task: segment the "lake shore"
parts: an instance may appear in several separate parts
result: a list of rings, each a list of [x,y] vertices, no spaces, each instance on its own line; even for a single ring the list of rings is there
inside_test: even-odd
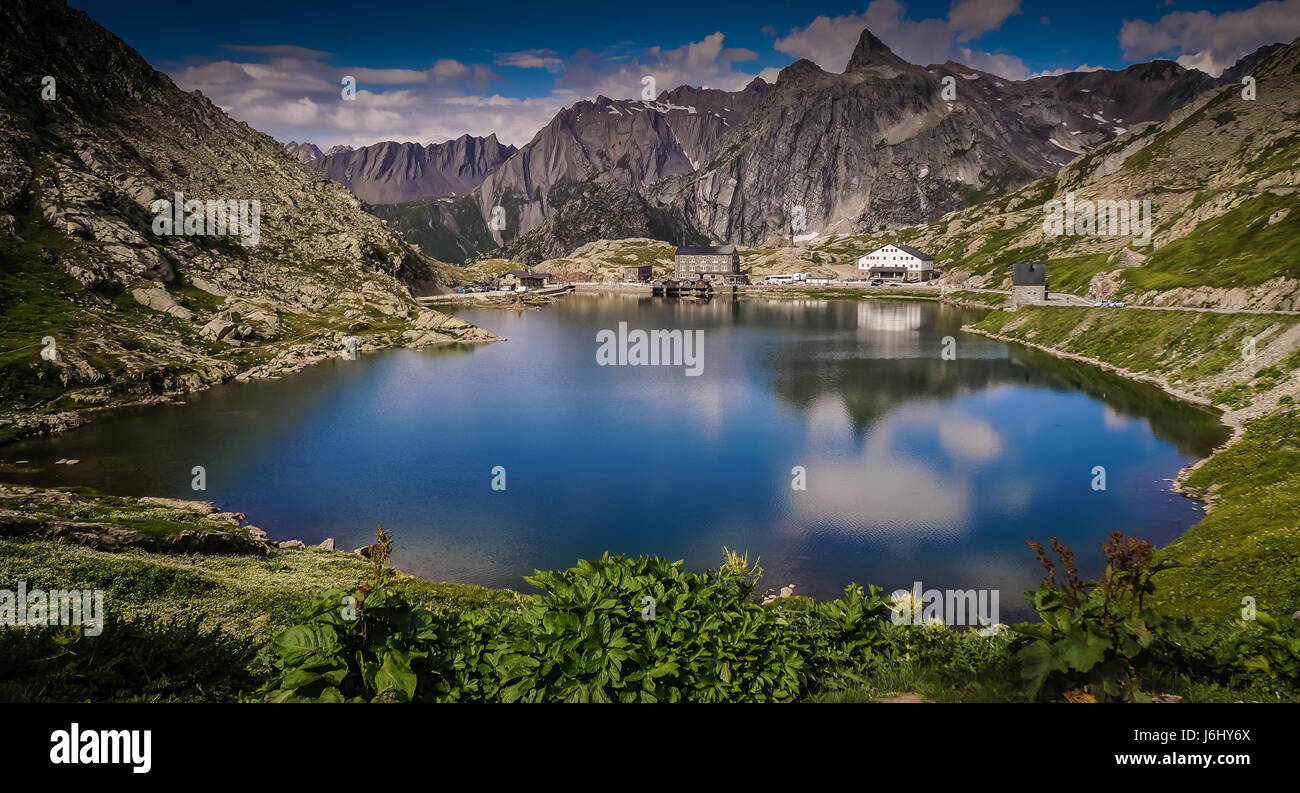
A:
[[[1179,399],[1206,406],[1225,407],[1219,418],[1233,434],[1210,454],[1181,469],[1170,490],[1205,504],[1205,517],[1159,551],[1159,556],[1179,566],[1161,574],[1160,606],[1173,615],[1232,619],[1247,597],[1264,611],[1286,615],[1300,607],[1300,533],[1296,528],[1300,507],[1300,412],[1295,405],[1300,389],[1295,376],[1270,377],[1273,371],[1285,375],[1300,364],[1300,353],[1295,352],[1297,327],[1288,317],[1260,319],[1219,315],[1220,319],[1178,317],[1176,312],[1149,312],[1142,318],[1107,309],[1021,308],[1019,312],[996,312],[964,330],[1102,368],[1133,380],[1148,383]],[[1203,337],[1207,323],[1219,349],[1184,350],[1184,355],[1143,355],[1144,345],[1158,343],[1165,351],[1175,346],[1163,340]],[[1236,360],[1222,348],[1237,349],[1240,341],[1232,336],[1258,330],[1258,340],[1268,339],[1251,360]],[[1248,388],[1248,399],[1225,403],[1228,397],[1241,391]],[[1104,344],[1105,337],[1124,336],[1120,344]],[[1217,356],[1218,360],[1198,370],[1197,365]]]
[[[435,346],[455,344],[482,344],[505,340],[475,326],[439,311],[423,308],[412,322],[390,332],[371,333],[335,331],[330,339],[290,345],[281,349],[270,359],[247,368],[232,366],[217,367],[179,378],[182,388],[140,397],[126,395],[118,396],[96,393],[91,404],[85,404],[71,391],[64,393],[57,402],[77,405],[74,409],[52,410],[46,406],[0,412],[0,448],[9,443],[35,436],[57,434],[82,426],[105,412],[123,408],[177,403],[188,396],[225,383],[278,379],[341,355],[343,340],[350,336],[355,339],[355,355],[395,348],[422,349]]]

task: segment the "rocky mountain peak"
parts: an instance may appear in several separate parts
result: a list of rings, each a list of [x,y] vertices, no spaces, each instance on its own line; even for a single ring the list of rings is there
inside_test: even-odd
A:
[[[306,141],[300,143],[292,141],[284,146],[287,152],[301,162],[306,163],[323,155],[318,147],[311,143]]]
[[[864,28],[847,66],[846,73],[858,71],[872,67],[880,66],[912,68],[910,64],[899,57],[868,29]]]

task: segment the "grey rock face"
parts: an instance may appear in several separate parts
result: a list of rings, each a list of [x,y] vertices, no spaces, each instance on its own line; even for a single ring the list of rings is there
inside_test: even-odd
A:
[[[194,321],[195,317],[194,313],[180,304],[178,300],[163,289],[151,288],[138,288],[131,291],[133,299],[138,303],[159,312],[166,313],[189,322]]]
[[[692,172],[709,161],[729,129],[740,124],[768,86],[757,78],[741,92],[731,92],[685,87],[661,93],[654,102],[609,99],[603,96],[565,108],[523,148],[486,179],[475,192],[480,218],[491,219],[494,206],[502,206],[506,213],[506,230],[488,229],[496,243],[513,241],[535,228],[582,193],[587,178],[602,172],[639,194],[661,179]]]
[[[201,333],[205,336],[215,340],[222,340],[236,329],[236,325],[233,323],[218,317],[211,320],[203,326]]]

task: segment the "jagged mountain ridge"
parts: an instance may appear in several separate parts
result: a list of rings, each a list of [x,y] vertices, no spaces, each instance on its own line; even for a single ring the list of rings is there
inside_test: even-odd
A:
[[[314,170],[346,186],[366,204],[395,204],[422,199],[463,196],[468,194],[518,150],[515,146],[500,144],[494,134],[482,139],[466,134],[454,140],[432,144],[384,142],[358,148],[336,147],[307,161]]]

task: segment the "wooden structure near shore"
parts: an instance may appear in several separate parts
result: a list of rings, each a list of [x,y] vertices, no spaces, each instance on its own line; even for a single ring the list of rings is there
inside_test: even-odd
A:
[[[709,279],[701,278],[697,279],[657,279],[651,282],[652,296],[666,296],[709,297],[719,294],[732,294],[737,291],[735,285],[720,285]]]

